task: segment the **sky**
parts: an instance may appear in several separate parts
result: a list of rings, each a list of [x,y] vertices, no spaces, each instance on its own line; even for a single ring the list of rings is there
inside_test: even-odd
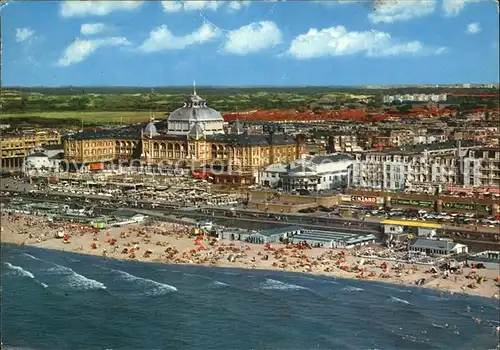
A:
[[[376,3],[356,0],[311,1],[55,1],[11,1],[2,5],[2,86],[189,86],[195,81],[199,86],[307,86],[499,83],[499,42],[498,3],[493,0],[380,0]]]

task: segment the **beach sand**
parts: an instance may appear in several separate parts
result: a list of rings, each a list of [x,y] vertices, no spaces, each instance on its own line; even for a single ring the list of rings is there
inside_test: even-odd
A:
[[[361,251],[323,248],[301,248],[279,244],[267,246],[237,241],[224,241],[211,237],[190,237],[192,228],[177,224],[162,222],[146,225],[137,224],[103,230],[94,229],[85,225],[60,222],[49,222],[44,218],[31,215],[2,213],[1,232],[2,242],[101,256],[125,260],[177,264],[193,264],[209,266],[255,269],[308,273],[335,277],[372,280],[404,285],[416,285],[416,281],[425,279],[422,287],[449,292],[499,298],[500,290],[498,285],[499,271],[495,269],[483,269],[461,268],[458,272],[446,275],[444,271],[432,273],[429,266],[397,263],[376,258],[361,258],[354,255]],[[67,239],[56,238],[56,234],[63,235],[68,233]],[[373,246],[373,250],[382,250],[384,248]],[[487,280],[478,283],[481,276]]]

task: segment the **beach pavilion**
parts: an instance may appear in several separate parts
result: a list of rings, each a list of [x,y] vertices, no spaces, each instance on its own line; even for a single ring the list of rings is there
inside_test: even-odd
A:
[[[271,243],[278,243],[282,239],[290,238],[303,232],[303,228],[296,226],[287,226],[289,227],[284,227],[265,230],[257,232],[251,234],[247,237],[246,241],[250,243],[262,244]]]
[[[371,234],[363,235],[351,233],[314,230],[303,230],[300,234],[292,237],[291,241],[294,243],[305,242],[312,246],[319,246],[327,248],[343,248],[347,249],[363,245],[374,243],[377,239],[375,235]]]

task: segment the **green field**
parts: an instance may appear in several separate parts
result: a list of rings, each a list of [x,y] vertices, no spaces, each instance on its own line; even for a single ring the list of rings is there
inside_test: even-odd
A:
[[[12,89],[2,89],[0,97],[0,101],[4,113],[10,116],[17,115],[52,117],[48,112],[57,112],[54,118],[66,118],[58,112],[69,112],[69,118],[74,118],[70,111],[90,113],[99,111],[114,112],[126,111],[128,112],[153,110],[163,115],[180,107],[191,92],[176,92],[161,93],[157,92],[143,93],[98,93],[86,91],[66,91],[66,94],[55,94],[53,90],[44,90],[45,93]],[[228,89],[224,90],[199,88],[198,94],[206,100],[209,106],[223,113],[261,109],[306,109],[313,103],[318,101],[353,102],[358,100],[357,94],[329,91],[306,90],[302,91],[242,91]],[[363,99],[366,95],[360,95]],[[369,96],[374,99],[374,95]]]
[[[3,113],[1,117],[2,120],[7,120],[11,119],[22,123],[23,119],[27,121],[35,119],[41,119],[54,120],[54,122],[63,122],[65,125],[67,121],[75,125],[82,122],[86,125],[91,124],[130,124],[148,121],[150,117],[150,111],[97,111],[93,112],[89,111],[53,111],[51,112],[36,112],[14,113]],[[160,119],[165,118],[164,114],[154,113],[155,119]]]
[[[192,92],[192,88],[140,88],[124,87],[80,88],[72,87],[50,88],[0,88],[1,121],[17,127],[68,127],[93,126],[111,124],[128,124],[148,121],[152,109],[156,119],[164,119],[167,114],[182,106],[183,102]],[[335,87],[306,87],[272,88],[267,87],[237,88],[198,87],[197,93],[206,100],[208,105],[222,113],[240,112],[262,109],[289,109],[303,111],[310,109],[321,108],[318,104],[333,105],[338,108],[342,105],[361,101],[369,108],[383,108],[382,95],[392,93],[412,93],[417,92],[426,93],[437,92],[436,88],[408,88],[378,89]],[[447,103],[466,104],[473,106],[485,105],[489,108],[499,107],[497,97],[486,98],[480,97],[462,97],[449,99]],[[468,89],[466,93],[497,93],[496,89]],[[455,89],[454,93],[462,91]]]

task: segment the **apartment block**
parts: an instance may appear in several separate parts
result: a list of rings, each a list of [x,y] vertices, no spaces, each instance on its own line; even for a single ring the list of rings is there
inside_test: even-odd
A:
[[[17,168],[21,167],[24,160],[31,150],[37,147],[57,145],[61,143],[61,135],[56,131],[25,131],[21,132],[3,133],[2,136],[0,145],[1,163],[2,168]]]
[[[469,187],[500,187],[500,148],[482,148],[475,150],[469,150],[463,160],[463,185]]]
[[[350,185],[354,187],[393,190],[400,190],[450,184],[460,184],[463,180],[461,159],[470,151],[485,145],[471,140],[461,141],[453,141],[392,148],[377,152],[367,152],[355,154],[355,160],[352,167],[351,181]]]

